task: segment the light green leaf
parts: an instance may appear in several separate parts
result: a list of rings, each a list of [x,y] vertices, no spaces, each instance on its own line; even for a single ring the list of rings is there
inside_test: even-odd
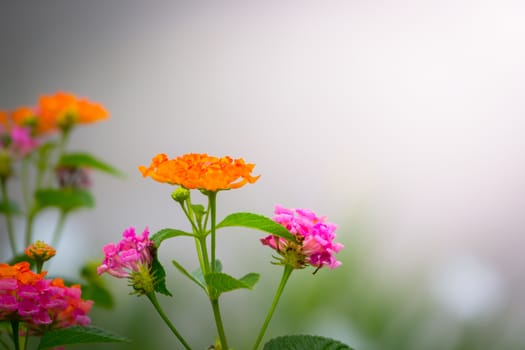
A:
[[[347,345],[335,340],[326,337],[306,335],[293,335],[289,336],[282,336],[271,340],[264,346],[263,350],[280,350],[284,349],[291,350],[352,350],[352,348]]]
[[[239,213],[234,213],[229,215],[225,218],[216,226],[217,228],[230,227],[246,227],[263,231],[286,239],[291,241],[295,241],[295,237],[286,228],[267,217],[257,214],[245,212],[241,212]]]
[[[259,274],[255,273],[250,273],[244,276],[240,279],[237,279],[227,274],[218,272],[214,272],[206,275],[206,281],[209,286],[217,293],[217,296],[222,293],[231,291],[242,288],[247,289],[252,289],[259,279]]]
[[[127,342],[129,342],[129,339],[123,337],[93,326],[82,327],[78,326],[74,326],[72,327],[54,330],[43,335],[38,348],[39,350],[72,344],[89,343]]]
[[[58,163],[58,166],[86,167],[97,170],[116,176],[120,177],[124,177],[124,174],[119,170],[97,158],[87,153],[78,153],[70,153],[62,155]]]
[[[178,236],[187,236],[194,237],[194,235],[190,233],[183,231],[175,229],[167,228],[163,229],[161,229],[161,230],[152,235],[150,239],[154,242],[156,247],[158,248],[162,242],[163,240]]]
[[[187,277],[199,286],[206,291],[206,287],[204,283],[204,281],[189,273],[181,264],[174,260],[172,260],[173,265],[184,275]]]
[[[199,267],[198,269],[192,272],[192,276],[203,286],[206,287],[206,282],[203,274],[201,269]],[[215,264],[215,271],[217,272],[221,272],[222,270],[222,263],[219,261],[221,260],[216,259]]]
[[[56,207],[65,212],[84,207],[89,208],[94,207],[95,203],[93,196],[90,192],[82,189],[66,188],[68,189],[44,189],[36,191],[35,198],[40,208],[51,207]]]

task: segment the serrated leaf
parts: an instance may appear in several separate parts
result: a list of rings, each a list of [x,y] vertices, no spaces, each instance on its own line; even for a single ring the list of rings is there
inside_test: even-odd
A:
[[[286,228],[267,217],[257,214],[245,212],[238,213],[234,213],[229,215],[225,218],[216,226],[217,228],[230,227],[245,227],[260,230],[286,239],[291,241],[295,241],[295,236],[289,232]]]
[[[194,237],[194,235],[190,233],[183,231],[175,229],[167,228],[160,230],[154,234],[152,235],[150,239],[154,242],[156,247],[159,248],[161,243],[165,240],[173,237],[180,236],[187,236]]]
[[[58,329],[44,334],[41,339],[38,350],[73,344],[88,343],[128,342],[130,341],[128,339],[97,327],[91,326],[79,327],[81,326],[75,326],[67,328]]]
[[[23,213],[22,212],[18,205],[19,204],[14,201],[10,200],[8,202],[4,201],[0,201],[0,213],[1,213],[8,214],[6,213],[18,215]]]
[[[167,296],[173,296],[169,291],[166,286],[166,275],[165,271],[156,254],[154,254],[151,267],[151,273],[154,279],[154,290],[159,293],[163,294]]]
[[[58,163],[59,166],[86,167],[97,170],[116,176],[120,177],[124,177],[124,174],[119,170],[110,165],[103,161],[87,153],[70,153],[62,155]]]
[[[65,212],[84,207],[89,208],[94,207],[95,203],[93,196],[90,192],[82,189],[66,188],[68,189],[44,189],[36,191],[35,198],[40,208],[52,207],[56,207]]]
[[[263,350],[280,350],[284,349],[289,350],[352,350],[352,348],[347,345],[336,340],[320,336],[302,335],[292,335],[288,336],[282,336],[271,340],[264,346]]]
[[[223,293],[239,289],[252,289],[253,287],[259,279],[259,274],[254,273],[250,273],[244,276],[240,279],[237,279],[227,274],[218,272],[214,272],[206,275],[205,277],[207,283],[217,295],[217,296]]]

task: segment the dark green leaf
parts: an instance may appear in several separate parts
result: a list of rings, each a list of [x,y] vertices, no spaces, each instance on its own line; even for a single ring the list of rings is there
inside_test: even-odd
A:
[[[124,175],[121,171],[87,153],[70,153],[68,154],[64,154],[60,159],[57,166],[86,167],[104,172],[114,176],[123,177]]]
[[[234,213],[229,215],[216,226],[217,228],[230,227],[246,227],[263,231],[286,239],[291,241],[295,241],[295,237],[285,227],[262,215],[244,212],[239,213]]]
[[[86,300],[92,300],[95,306],[106,309],[112,309],[114,306],[114,301],[113,297],[111,293],[108,289],[103,286],[92,284],[82,285],[82,298]]]
[[[70,344],[91,343],[125,342],[129,342],[129,339],[123,337],[93,326],[82,327],[78,326],[74,326],[72,327],[54,330],[43,335],[40,342],[38,349],[46,349]]]
[[[0,202],[0,213],[6,214],[8,213],[17,215],[22,214],[22,212],[19,207],[17,203],[14,201],[9,200],[7,203],[4,201]]]
[[[22,262],[27,262],[30,264],[31,268],[33,268],[35,263],[34,260],[30,259],[26,254],[21,254],[12,258],[9,262],[11,265]]]
[[[263,350],[284,350],[282,349],[291,350],[353,350],[349,346],[338,341],[332,339],[319,336],[303,335],[293,335],[289,336],[282,336],[271,340],[264,346]]]
[[[254,273],[250,273],[239,279],[233,277],[224,273],[216,272],[214,273],[206,274],[206,281],[209,286],[214,290],[218,297],[222,293],[231,291],[243,288],[247,289],[251,289],[259,279],[259,274]]]
[[[158,248],[162,242],[163,240],[178,236],[188,236],[193,237],[194,235],[190,233],[175,229],[167,228],[166,228],[159,231],[152,235],[150,239],[154,242],[156,247]]]
[[[159,293],[163,294],[167,296],[173,296],[169,291],[166,286],[166,274],[164,269],[162,265],[155,254],[152,263],[151,269],[151,273],[154,279],[154,290]]]
[[[52,207],[56,207],[65,212],[84,207],[89,208],[93,208],[95,203],[92,194],[88,191],[80,189],[69,188],[65,189],[45,189],[36,191],[35,196],[37,202],[40,208]]]

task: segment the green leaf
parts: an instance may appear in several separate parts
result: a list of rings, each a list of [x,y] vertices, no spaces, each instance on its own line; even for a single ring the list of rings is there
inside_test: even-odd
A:
[[[166,286],[166,274],[164,269],[162,265],[155,254],[152,263],[151,269],[151,273],[154,279],[154,290],[159,293],[163,294],[167,296],[173,296],[169,291]]]
[[[67,328],[59,329],[43,334],[38,349],[46,349],[70,344],[91,343],[127,342],[129,342],[129,339],[123,337],[102,329],[92,326],[83,327],[77,326]]]
[[[90,192],[82,189],[66,188],[68,189],[45,189],[36,191],[35,198],[40,208],[51,207],[56,207],[66,212],[83,207],[90,208],[94,207],[95,203],[93,196]]]
[[[204,285],[202,286],[206,287],[206,282],[203,274],[201,269],[199,267],[198,269],[192,272],[192,276],[199,281],[199,284]],[[217,272],[221,272],[222,270],[222,263],[219,261],[221,260],[216,259],[215,262],[215,271]]]
[[[198,278],[192,274],[189,273],[181,264],[174,260],[172,260],[173,265],[184,275],[187,277],[199,286],[205,291],[206,291],[206,286],[204,283],[203,278],[202,280]],[[201,275],[202,277],[202,272]]]
[[[219,272],[215,272],[206,275],[206,281],[209,286],[217,293],[217,296],[222,293],[231,291],[242,288],[247,289],[252,289],[253,287],[259,279],[259,274],[255,273],[250,273],[244,276],[240,279],[237,279],[231,276],[224,273]]]
[[[247,227],[263,231],[295,242],[295,237],[286,228],[267,217],[262,215],[244,212],[234,213],[229,215],[220,222],[215,228],[232,227]]]
[[[15,201],[9,200],[8,202],[4,201],[0,201],[0,213],[7,214],[7,213],[14,214],[18,215],[23,213],[22,212],[18,205]]]
[[[82,298],[86,300],[92,300],[95,306],[106,309],[112,309],[114,306],[114,301],[113,297],[111,293],[108,289],[103,286],[92,284],[82,285]]]
[[[86,167],[97,170],[119,177],[124,177],[124,174],[119,170],[87,153],[79,153],[70,153],[62,155],[58,163],[58,166]]]
[[[194,237],[194,235],[190,233],[183,231],[175,229],[167,228],[163,229],[161,229],[161,230],[152,235],[150,239],[154,242],[156,247],[158,248],[162,242],[163,240],[178,236],[187,236]]]
[[[306,335],[293,335],[289,336],[282,336],[271,340],[264,346],[263,350],[280,350],[284,349],[289,350],[352,350],[352,348],[347,345],[335,340],[326,337]]]

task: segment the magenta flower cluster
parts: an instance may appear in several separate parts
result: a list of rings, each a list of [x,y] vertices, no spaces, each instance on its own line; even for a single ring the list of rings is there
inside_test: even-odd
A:
[[[37,147],[37,143],[35,139],[31,137],[30,129],[28,128],[18,126],[14,125],[10,131],[0,130],[0,134],[2,134],[2,148],[10,149],[15,156],[22,157],[28,154],[32,151]]]
[[[310,265],[319,268],[326,266],[333,269],[341,265],[341,262],[335,258],[335,254],[345,247],[343,244],[335,242],[337,225],[326,221],[326,216],[318,217],[313,211],[306,209],[288,209],[278,205],[275,208],[273,220],[283,226],[296,237],[297,243],[289,241],[281,237],[270,235],[260,239],[263,245],[269,246],[277,251],[284,256],[291,252],[301,255],[300,260],[306,265]]]
[[[149,238],[149,232],[147,227],[139,237],[132,226],[123,232],[123,238],[118,244],[110,243],[104,246],[103,250],[105,257],[102,263],[97,269],[98,274],[106,273],[119,278],[129,278],[133,272],[138,272],[141,266],[150,266],[153,260],[152,250],[154,246],[153,242]]]
[[[62,279],[45,279],[42,274],[34,274],[29,269],[29,264],[24,262],[13,266],[2,264],[2,270],[18,271],[16,274],[0,274],[0,320],[17,320],[27,324],[32,333],[39,334],[45,329],[56,328],[64,328],[76,325],[88,325],[91,321],[88,314],[93,304],[92,300],[82,300],[80,286],[76,285],[69,287],[65,286]]]

